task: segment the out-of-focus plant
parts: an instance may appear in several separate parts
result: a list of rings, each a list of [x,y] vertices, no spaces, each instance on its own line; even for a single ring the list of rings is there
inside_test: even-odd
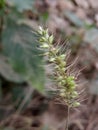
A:
[[[44,65],[43,58],[43,52],[38,48],[39,44],[37,39],[38,39],[39,36],[36,34],[30,26],[25,24],[25,22],[20,22],[20,20],[21,20],[25,21],[24,12],[26,10],[33,8],[33,6],[32,6],[34,1],[30,0],[29,1],[25,0],[0,0],[0,80],[1,82],[0,95],[3,95],[2,91],[5,87],[3,82],[7,82],[11,83],[11,86],[14,86],[11,89],[15,86],[13,85],[18,86],[22,85],[24,83],[29,84],[34,88],[41,92],[45,91],[44,90],[44,85],[45,79],[44,68],[43,63]],[[21,89],[19,87],[15,87],[14,92],[15,94],[15,90],[17,94],[16,93],[17,98],[12,98],[15,99],[19,98],[19,92],[20,92],[20,96],[22,95],[22,91],[20,91]],[[18,91],[17,89],[19,89],[20,90]]]

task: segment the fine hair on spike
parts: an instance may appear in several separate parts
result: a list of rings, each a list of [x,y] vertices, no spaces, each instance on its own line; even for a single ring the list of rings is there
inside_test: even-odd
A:
[[[70,52],[68,48],[69,45],[68,38],[66,40],[66,44],[64,41],[61,46],[61,41],[58,42],[57,45],[53,46],[55,45],[53,44],[55,39],[54,40],[54,36],[49,34],[48,29],[43,29],[41,26],[38,31],[38,32],[40,35],[39,41],[40,43],[40,48],[44,50],[47,50],[47,55],[48,63],[53,64],[54,64],[54,67],[53,74],[51,75],[57,85],[59,89],[58,88],[59,92],[59,96],[57,91],[57,95],[70,107],[77,107],[80,103],[76,100],[78,97],[78,92],[76,90],[77,85],[75,79],[76,77],[70,73],[70,69],[73,67],[77,60],[77,58],[69,65],[67,65],[67,61],[68,57],[67,55],[71,54],[68,52]],[[65,51],[67,54],[65,55]]]

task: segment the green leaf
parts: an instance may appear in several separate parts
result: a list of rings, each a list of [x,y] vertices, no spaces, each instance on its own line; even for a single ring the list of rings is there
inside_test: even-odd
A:
[[[11,5],[17,8],[19,12],[20,11],[21,13],[21,11],[28,10],[32,9],[33,6],[34,0],[6,0],[6,2],[7,2]]]
[[[21,83],[25,81],[25,76],[22,75],[14,71],[14,70],[10,64],[8,62],[8,58],[7,58],[2,55],[0,55],[0,75],[4,77],[6,80],[11,81],[17,83]]]
[[[3,66],[1,67],[0,72],[5,78],[11,81],[11,80],[14,82],[21,82],[26,81],[31,83],[34,87],[40,91],[42,91],[44,86],[44,76],[43,59],[43,55],[42,57],[43,52],[39,50],[38,45],[39,47],[39,43],[37,42],[38,37],[34,30],[33,32],[32,29],[27,26],[22,24],[18,24],[14,22],[11,20],[6,20],[9,22],[7,22],[4,30],[3,33],[2,37],[3,55],[5,55],[7,59],[7,62],[5,63],[1,62],[5,65]],[[5,68],[1,68],[4,67],[5,66]],[[5,69],[6,71],[3,70]],[[7,76],[6,74],[7,72]]]

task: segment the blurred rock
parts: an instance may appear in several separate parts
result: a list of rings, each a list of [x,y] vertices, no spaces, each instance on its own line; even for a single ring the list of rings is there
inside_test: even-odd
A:
[[[57,0],[45,0],[45,1],[50,7],[55,8],[57,5]]]
[[[58,0],[58,2],[57,7],[61,10],[66,10],[64,9],[69,10],[74,10],[75,8],[75,7],[71,1],[63,0]]]
[[[74,1],[78,4],[77,5],[86,9],[90,8],[89,7],[89,4],[87,0],[76,0]],[[92,0],[92,1],[93,1],[94,0]]]
[[[98,0],[88,0],[90,4],[90,5],[93,9],[97,9],[98,11],[97,7],[98,9]]]
[[[96,54],[94,49],[88,44],[89,45],[85,44],[84,45],[83,44],[79,50],[77,55],[79,56],[77,57],[80,57],[78,61],[79,66],[78,66],[80,70],[82,68],[83,69],[82,72],[85,76],[86,79],[92,79],[94,72],[96,70],[96,66],[95,65],[97,60],[98,62],[98,57],[97,59],[98,56]]]
[[[75,12],[69,11],[65,11],[64,14],[67,19],[74,25],[78,27],[84,27],[85,24],[83,20],[82,20],[77,16]]]
[[[49,22],[48,20],[48,24],[49,30],[55,33],[57,29],[62,30],[62,31],[66,30],[66,27],[67,29],[69,25],[67,21],[66,22],[63,18],[59,18],[61,17],[54,15],[56,14],[52,14],[50,17]]]
[[[98,29],[96,28],[91,28],[93,29],[86,30],[84,37],[84,41],[90,44],[90,45],[98,54]]]
[[[98,14],[95,14],[95,19],[97,27],[98,25]]]
[[[85,19],[86,19],[86,15],[85,10],[84,10],[81,8],[77,8],[76,11],[76,15],[80,17],[78,18]]]
[[[90,81],[89,86],[89,91],[91,94],[98,95],[98,74],[97,72],[95,76],[97,77],[92,77],[94,78]]]

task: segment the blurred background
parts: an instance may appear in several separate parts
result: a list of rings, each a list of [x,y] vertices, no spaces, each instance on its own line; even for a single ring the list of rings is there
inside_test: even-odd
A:
[[[48,28],[50,33],[52,33],[55,37],[55,43],[60,42],[61,46],[65,42],[67,46],[64,51],[66,52],[67,48],[71,50],[70,58],[69,58],[68,62],[72,64],[76,60],[74,70],[75,71],[79,72],[79,81],[80,98],[79,100],[81,104],[78,108],[74,109],[70,112],[69,119],[69,130],[98,130],[98,0],[0,0],[0,129],[3,130],[42,130],[65,130],[66,125],[67,113],[67,106],[62,104],[55,103],[52,93],[47,96],[41,94],[45,90],[44,85],[46,79],[45,77],[43,57],[41,54],[44,53],[38,49],[38,37],[33,30],[37,30],[39,25]],[[48,83],[48,86],[51,86],[51,83]]]

